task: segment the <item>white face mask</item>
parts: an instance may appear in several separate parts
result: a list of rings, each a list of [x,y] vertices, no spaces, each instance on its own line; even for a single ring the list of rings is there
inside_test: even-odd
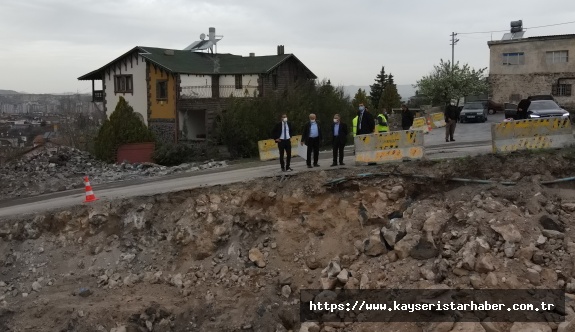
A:
[[[283,121],[286,122],[288,121],[287,116],[286,118],[282,118]]]
[[[338,119],[334,119],[334,121],[333,119],[334,123],[338,123]]]

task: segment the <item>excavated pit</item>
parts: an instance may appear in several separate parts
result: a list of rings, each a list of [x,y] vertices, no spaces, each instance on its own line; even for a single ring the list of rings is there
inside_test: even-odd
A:
[[[521,326],[510,323],[335,323],[299,325],[299,289],[381,289],[399,288],[426,289],[442,284],[450,288],[561,288],[567,291],[567,324],[575,319],[570,294],[575,292],[575,248],[573,223],[575,219],[575,194],[573,182],[547,186],[539,182],[575,175],[572,149],[543,153],[521,153],[503,157],[486,156],[441,162],[422,161],[372,168],[309,172],[230,185],[82,205],[71,209],[0,220],[0,331],[361,331],[494,331],[521,331]],[[329,180],[362,173],[392,171],[405,174],[434,175],[438,180],[397,176],[367,177],[325,187]],[[515,186],[468,184],[447,181],[453,177],[517,181]],[[325,267],[348,270],[346,283],[327,277]],[[543,325],[555,331],[560,325],[550,322]]]

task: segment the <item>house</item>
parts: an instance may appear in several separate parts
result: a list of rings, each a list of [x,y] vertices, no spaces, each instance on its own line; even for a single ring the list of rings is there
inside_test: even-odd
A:
[[[556,101],[566,109],[575,109],[575,100],[572,87],[575,82],[575,59],[570,58],[575,52],[575,33],[566,35],[560,35],[540,36],[524,38],[508,38],[501,40],[487,42],[490,49],[490,63],[489,80],[492,99],[498,103],[511,102],[517,102],[531,95],[553,95]]]
[[[104,66],[78,78],[78,80],[92,80],[94,102],[103,102],[103,107],[108,117],[113,112],[120,96],[123,96],[140,116],[143,122],[163,141],[176,142],[183,140],[203,141],[210,136],[217,114],[224,110],[231,96],[242,98],[255,98],[283,91],[301,80],[308,80],[317,78],[294,54],[284,54],[284,45],[279,45],[277,55],[257,56],[252,53],[248,56],[202,52],[190,50],[177,50],[139,46],[135,47]],[[94,81],[102,81],[102,90],[94,90]]]

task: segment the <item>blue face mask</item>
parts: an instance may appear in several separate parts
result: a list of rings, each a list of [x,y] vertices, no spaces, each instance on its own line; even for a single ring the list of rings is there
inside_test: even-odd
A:
[[[359,109],[360,111],[364,111],[365,109],[365,107],[364,106],[360,106]]]

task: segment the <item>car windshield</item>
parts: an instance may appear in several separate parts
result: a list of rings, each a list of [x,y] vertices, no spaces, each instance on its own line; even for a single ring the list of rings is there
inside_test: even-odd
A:
[[[548,100],[542,100],[540,101],[532,101],[529,107],[529,110],[549,110],[560,109],[560,108],[554,101]]]
[[[468,103],[470,104],[465,104],[464,109],[482,109],[484,108],[482,103]]]

